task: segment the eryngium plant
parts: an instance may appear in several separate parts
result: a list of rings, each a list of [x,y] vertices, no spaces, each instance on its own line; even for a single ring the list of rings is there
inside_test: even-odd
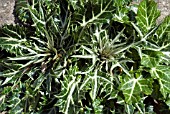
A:
[[[0,31],[0,62],[0,111],[6,111],[11,114],[18,113],[46,113],[57,114],[61,113],[66,114],[96,114],[125,113],[129,114],[138,113],[169,113],[170,99],[169,95],[170,91],[170,51],[169,53],[170,45],[170,16],[168,16],[159,24],[155,23],[161,12],[157,8],[157,4],[152,0],[143,0],[138,6],[133,4],[131,0],[73,0],[18,0],[16,4],[16,14],[19,22],[15,25],[4,25]]]

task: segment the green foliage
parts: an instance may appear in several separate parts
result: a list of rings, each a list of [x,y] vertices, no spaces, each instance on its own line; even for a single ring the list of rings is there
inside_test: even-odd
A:
[[[119,114],[134,114],[169,113],[170,99],[170,51],[170,16],[168,16],[159,24],[156,23],[157,18],[159,17],[160,13],[154,0],[144,0],[137,6],[132,4],[132,0],[53,0],[18,0],[16,4],[16,14],[19,20],[16,25],[4,25],[0,30],[0,112],[6,111],[10,114],[32,113],[67,114]]]
[[[145,34],[155,27],[156,23],[156,19],[160,16],[160,12],[157,8],[157,4],[152,0],[151,1],[149,0],[143,0],[140,4],[138,8],[137,16],[136,17],[138,26],[139,26],[144,34]]]

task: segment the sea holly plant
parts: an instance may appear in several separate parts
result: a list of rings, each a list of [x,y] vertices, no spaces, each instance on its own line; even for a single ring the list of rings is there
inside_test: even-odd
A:
[[[160,11],[157,8],[157,3],[153,0],[142,0],[140,4],[134,5],[132,0],[120,0],[118,1],[110,0],[36,0],[17,0],[15,12],[18,22],[14,25],[5,25],[0,28],[0,106],[0,111],[12,114],[29,113],[70,114],[82,114],[86,113],[91,114],[116,114],[125,113],[129,114],[138,113],[142,114],[159,113],[170,113],[169,107],[170,105],[170,61],[170,41],[170,16],[167,16],[161,23],[157,23],[157,19],[160,15]]]

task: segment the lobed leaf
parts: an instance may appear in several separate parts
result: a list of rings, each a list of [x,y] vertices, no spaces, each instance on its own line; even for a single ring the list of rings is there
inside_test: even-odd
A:
[[[132,74],[131,77],[127,76],[123,77],[123,79],[121,81],[120,90],[122,90],[125,97],[125,101],[130,104],[135,103],[136,103],[142,99],[143,94],[149,95],[149,93],[150,95],[152,91],[151,86],[152,88],[151,84],[151,80],[148,80],[144,79],[142,75],[140,74],[133,74],[137,77],[135,78]]]
[[[156,31],[155,36],[154,40],[153,38],[154,42],[156,42],[160,47],[159,51],[160,50],[169,51],[170,42],[169,44],[170,36],[170,15],[166,17],[165,18],[163,22],[162,22]]]
[[[161,56],[165,56],[160,52],[153,52],[151,53],[150,51],[149,55],[144,55],[142,58],[142,63],[141,61],[142,65],[144,65],[146,67],[150,68],[150,69],[149,73],[150,72],[152,77],[154,78],[152,79],[157,79],[160,85],[160,90],[163,96],[166,97],[166,96],[170,91],[169,87],[170,89],[170,81],[169,74],[170,76],[169,71],[169,66],[159,64],[163,61],[160,60],[162,60]]]
[[[145,34],[149,32],[150,30],[156,26],[156,19],[160,16],[160,12],[157,8],[157,3],[153,0],[143,0],[139,5],[136,18],[137,22],[137,24],[140,28],[143,34]]]

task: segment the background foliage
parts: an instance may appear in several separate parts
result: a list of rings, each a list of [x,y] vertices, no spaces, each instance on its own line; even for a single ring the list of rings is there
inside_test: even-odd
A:
[[[4,25],[0,30],[0,82],[0,111],[6,111],[11,114],[30,113],[46,113],[57,114],[61,113],[68,114],[102,114],[119,114],[124,113],[130,114],[170,113],[169,109],[170,103],[170,59],[170,16],[168,16],[159,24],[155,23],[161,12],[157,8],[157,4],[152,0],[144,0],[138,5],[133,4],[131,0],[42,0],[18,0],[16,6],[16,13],[19,19],[18,25]]]

